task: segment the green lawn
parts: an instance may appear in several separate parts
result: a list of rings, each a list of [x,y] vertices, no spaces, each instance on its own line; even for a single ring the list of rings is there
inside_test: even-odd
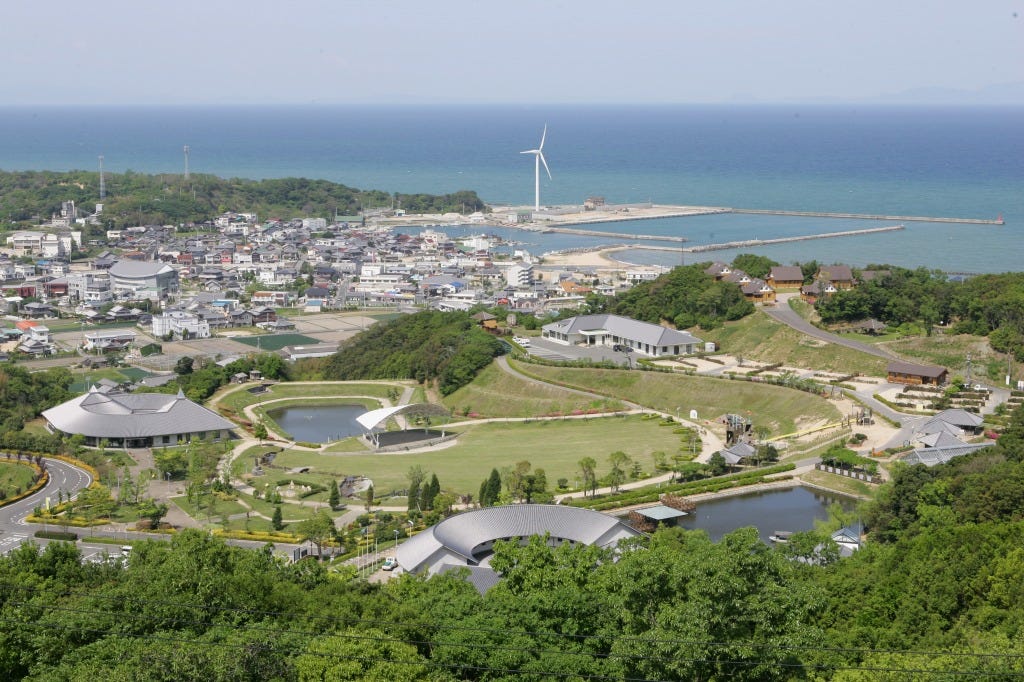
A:
[[[763,362],[774,363],[780,362],[789,366],[848,374],[859,373],[874,376],[885,376],[886,360],[862,352],[814,339],[774,320],[760,310],[751,315],[713,330],[694,330],[695,334],[706,341],[714,341],[723,352]]]
[[[363,475],[372,479],[378,496],[407,487],[406,473],[411,466],[420,465],[427,471],[437,474],[443,489],[476,495],[481,482],[492,469],[513,466],[519,461],[528,460],[533,466],[545,468],[549,490],[554,490],[558,478],[567,478],[571,483],[577,476],[577,461],[591,455],[598,463],[598,475],[607,474],[609,453],[621,450],[638,462],[648,474],[654,471],[652,452],[662,451],[671,455],[680,449],[680,436],[667,427],[659,427],[657,420],[643,420],[640,416],[595,418],[586,420],[564,420],[482,424],[463,427],[457,445],[432,452],[409,454],[324,455],[308,452],[286,451],[276,456],[274,464],[285,468],[311,466],[312,472],[301,476],[306,479],[320,477],[323,481],[338,480],[347,475]],[[281,476],[270,472],[265,478],[275,480]]]
[[[520,379],[501,370],[495,362],[486,368],[469,384],[443,399],[443,403],[452,413],[454,419],[473,413],[485,417],[535,417],[557,413],[568,414],[576,410],[596,409],[602,411],[614,411],[623,408],[621,401],[610,399],[590,399],[555,386],[541,386]]]
[[[35,472],[33,468],[24,464],[19,464],[13,461],[0,460],[0,489],[7,497],[17,493],[16,491],[26,489],[31,483]]]
[[[253,337],[241,336],[233,337],[233,340],[250,346],[255,348],[257,347],[264,351],[276,351],[286,346],[301,345],[315,345],[321,343],[317,339],[303,335],[294,333],[263,335]]]
[[[119,383],[124,382],[135,382],[153,374],[144,370],[132,367],[126,368],[104,368],[89,370],[76,370],[74,374],[76,379],[68,389],[74,393],[84,393],[90,384],[94,384],[101,379],[105,378]]]
[[[244,407],[257,403],[284,398],[314,398],[360,396],[387,397],[389,390],[396,389],[401,393],[401,387],[396,387],[390,384],[382,384],[369,382],[347,383],[282,383],[273,385],[268,392],[253,394],[244,389],[235,390],[214,402],[240,414]]]
[[[987,362],[996,362],[996,377],[1000,377],[1005,372],[1006,362],[1005,355],[994,352],[991,348],[986,337],[962,334],[963,335],[934,335],[930,337],[909,337],[890,342],[886,344],[891,350],[916,362],[943,366],[956,373],[965,372],[967,357],[971,357],[974,376],[985,376]]]
[[[823,398],[807,393],[778,386],[742,381],[656,372],[558,367],[528,364],[511,361],[513,366],[523,372],[547,380],[628,400],[674,415],[678,407],[684,415],[696,408],[701,419],[714,419],[728,412],[751,417],[754,424],[767,426],[773,434],[789,433],[824,419],[835,420],[841,416],[838,410]]]

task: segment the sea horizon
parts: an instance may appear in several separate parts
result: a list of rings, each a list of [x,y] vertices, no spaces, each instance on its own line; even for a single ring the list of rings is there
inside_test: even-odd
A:
[[[544,150],[553,178],[542,174],[541,201],[547,205],[580,205],[589,196],[604,196],[609,203],[652,203],[785,210],[993,219],[1001,215],[1007,224],[1001,228],[920,223],[896,233],[743,249],[782,260],[846,260],[855,265],[877,262],[932,266],[949,271],[998,272],[1021,268],[1010,244],[1020,240],[1024,216],[1024,107],[837,103],[796,104],[694,105],[628,103],[612,105],[359,105],[190,106],[0,107],[0,170],[97,170],[100,154],[107,172],[183,173],[183,145],[190,145],[190,171],[234,178],[302,177],[331,180],[357,189],[439,194],[472,189],[489,205],[533,205],[533,161],[519,152],[537,147],[544,125],[549,128]],[[695,244],[877,227],[877,221],[842,221],[732,215],[604,225],[608,231],[683,236]],[[537,252],[594,245],[591,239],[541,240]],[[652,264],[677,264],[678,256],[650,250],[638,254]],[[721,251],[701,255],[701,259],[727,257]]]

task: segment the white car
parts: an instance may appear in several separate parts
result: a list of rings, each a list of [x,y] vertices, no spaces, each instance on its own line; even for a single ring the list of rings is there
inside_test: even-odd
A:
[[[397,560],[393,557],[387,557],[383,563],[382,570],[387,571],[391,571],[395,569],[398,565]]]
[[[513,337],[513,341],[522,347],[530,347],[530,339],[525,337]]]

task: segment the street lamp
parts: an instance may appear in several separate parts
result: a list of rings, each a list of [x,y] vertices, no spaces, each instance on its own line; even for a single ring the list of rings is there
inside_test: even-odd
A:
[[[397,549],[397,547],[399,536],[399,530],[394,528],[393,532],[395,537],[395,545]]]

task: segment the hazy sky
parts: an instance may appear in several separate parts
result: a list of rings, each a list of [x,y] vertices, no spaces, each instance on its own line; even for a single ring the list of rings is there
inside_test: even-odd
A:
[[[847,100],[1024,102],[1024,0],[780,0],[653,0],[649,1],[469,0],[322,0],[174,0],[167,2],[104,0],[6,3],[0,21],[0,104],[39,105],[77,104],[376,103],[782,102]]]

